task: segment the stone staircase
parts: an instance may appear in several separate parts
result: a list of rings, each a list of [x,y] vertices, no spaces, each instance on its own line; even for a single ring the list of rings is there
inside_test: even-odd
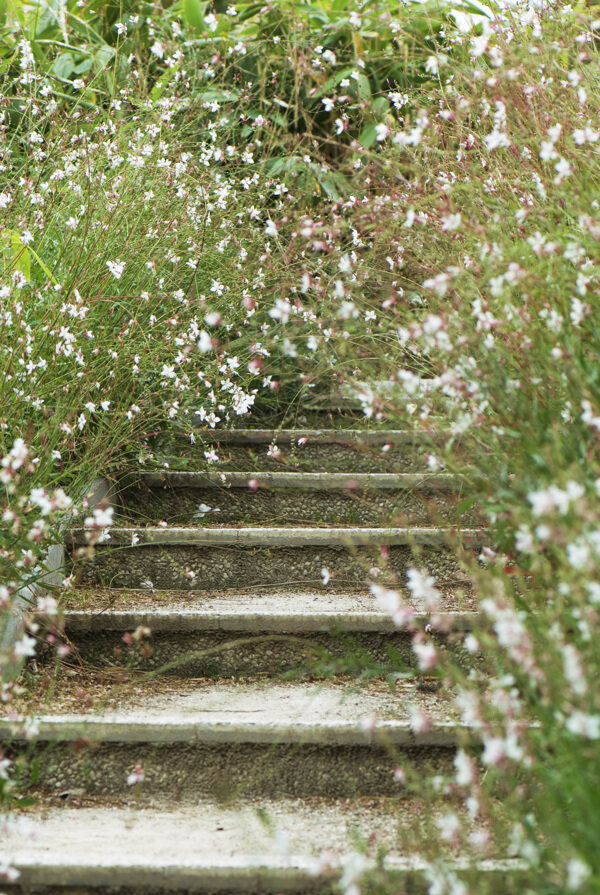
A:
[[[0,844],[0,859],[12,862],[22,873],[14,891],[113,892],[189,891],[263,893],[329,891],[354,843],[364,842],[371,859],[387,851],[386,866],[397,875],[399,893],[428,890],[417,845],[430,837],[421,796],[410,780],[423,775],[451,773],[460,728],[446,693],[416,671],[409,632],[397,629],[369,592],[368,579],[405,587],[407,569],[416,563],[428,568],[444,593],[438,642],[456,650],[476,611],[476,601],[456,551],[479,548],[481,536],[476,512],[461,509],[466,485],[454,476],[430,472],[417,436],[407,432],[341,428],[337,417],[335,429],[199,431],[197,445],[167,458],[156,472],[123,472],[115,486],[116,525],[89,558],[85,531],[72,531],[68,543],[76,586],[64,594],[64,638],[72,650],[57,674],[40,658],[30,677],[29,703],[38,715],[35,741],[10,746],[26,767],[34,767],[38,807],[30,818],[34,841],[19,823],[7,830]],[[498,879],[501,892],[506,866],[492,861],[478,865],[477,871]],[[219,455],[218,471],[205,471],[205,453]],[[414,606],[424,629],[428,619],[426,606]],[[0,724],[2,739],[13,737],[9,721]],[[53,697],[46,706],[40,694],[49,690]]]

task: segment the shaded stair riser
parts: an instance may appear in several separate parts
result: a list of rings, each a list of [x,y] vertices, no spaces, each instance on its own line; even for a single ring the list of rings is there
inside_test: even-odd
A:
[[[109,875],[104,867],[99,870],[75,873],[69,867],[69,878],[75,878],[73,885],[46,884],[41,882],[48,875],[45,866],[42,873],[27,871],[27,889],[3,885],[4,895],[76,895],[169,895],[176,891],[189,895],[196,892],[205,895],[280,895],[284,893],[306,895],[339,895],[339,886],[327,881],[327,872],[319,876],[304,867],[284,867],[273,872],[259,865],[248,870],[228,867],[220,872],[208,871],[201,876],[185,868],[177,867],[177,879],[170,870],[168,884],[160,884],[165,874],[137,866],[131,869],[119,867],[111,871],[114,885],[99,885],[87,882],[94,876],[105,880]],[[465,872],[462,868],[455,874],[457,879],[464,879],[468,891],[481,891],[484,884],[487,895],[521,895],[527,888],[527,875],[522,870],[502,867],[496,870],[487,866],[481,871]],[[388,869],[385,874],[389,885],[394,885],[393,892],[404,895],[429,895],[432,885],[422,871]],[[485,873],[485,885],[480,878]],[[229,883],[224,887],[225,876]],[[35,884],[28,883],[33,877]],[[53,877],[61,875],[54,872]]]
[[[162,519],[171,524],[211,524],[245,522],[332,524],[423,526],[439,524],[478,524],[475,512],[459,514],[458,509],[463,498],[459,495],[424,489],[416,491],[349,490],[272,490],[262,487],[255,491],[239,488],[150,488],[142,486],[126,488],[120,496],[124,509],[123,518],[132,520],[134,524],[155,523]]]
[[[330,672],[354,674],[371,663],[386,664],[393,662],[396,669],[415,669],[416,662],[410,633],[329,633],[325,632],[251,635],[246,632],[184,633],[156,633],[132,645],[125,645],[121,631],[99,632],[87,635],[69,635],[68,628],[66,634],[75,651],[75,656],[100,669],[113,668],[140,671],[155,671],[177,677],[218,677],[295,672],[302,676],[320,677]],[[457,647],[459,657],[463,653],[461,634],[436,637],[434,641],[438,646]]]
[[[208,460],[209,468],[218,470],[259,471],[305,471],[366,473],[379,472],[401,473],[406,472],[427,472],[429,468],[428,457],[432,454],[440,458],[444,455],[448,440],[445,436],[434,439],[397,431],[366,432],[362,430],[323,430],[300,429],[296,430],[257,430],[225,432],[215,430],[199,432],[194,446],[182,441],[170,446],[166,455],[158,449],[154,459],[164,459],[171,468],[205,468]],[[452,455],[457,456],[464,448],[455,444]],[[209,454],[214,451],[219,461],[212,461]]]
[[[277,456],[272,456],[267,453],[269,445],[207,445],[200,449],[188,450],[185,454],[193,464],[202,469],[206,461],[204,451],[215,450],[219,459],[217,469],[246,471],[252,469],[259,471],[285,471],[370,473],[385,472],[395,473],[424,471],[428,470],[426,451],[414,445],[398,445],[382,451],[382,446],[307,443],[303,446],[277,443]]]
[[[409,546],[391,546],[385,556],[380,548],[356,546],[250,547],[233,545],[224,547],[172,545],[167,547],[150,545],[115,549],[102,545],[96,548],[93,559],[75,561],[73,570],[79,583],[111,587],[139,587],[172,588],[201,590],[285,586],[293,590],[322,585],[322,570],[328,570],[330,589],[354,587],[360,590],[366,590],[366,580],[372,569],[380,569],[378,579],[405,583],[407,569],[418,564]],[[420,563],[434,575],[439,586],[467,586],[468,582],[453,551],[448,548],[425,546],[420,548]]]
[[[41,791],[59,791],[80,790],[89,795],[112,796],[128,793],[127,778],[137,763],[143,767],[145,779],[136,792],[140,802],[165,799],[189,802],[204,796],[226,801],[246,797],[322,797],[349,798],[365,796],[401,796],[404,788],[394,780],[394,769],[398,763],[407,769],[418,768],[421,774],[452,774],[455,749],[448,747],[397,748],[392,755],[388,749],[376,746],[274,745],[246,744],[205,745],[193,743],[166,743],[157,745],[142,742],[133,744],[103,743],[87,747],[65,745],[36,746],[33,751],[40,759],[41,772],[37,785]]]

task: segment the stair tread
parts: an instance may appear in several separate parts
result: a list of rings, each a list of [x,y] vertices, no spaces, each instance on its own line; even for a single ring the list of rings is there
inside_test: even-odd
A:
[[[224,884],[237,891],[290,891],[295,882],[304,893],[310,884],[328,875],[319,857],[329,851],[332,861],[351,850],[351,830],[389,849],[387,866],[406,871],[423,869],[427,864],[413,853],[403,854],[398,839],[399,826],[414,829],[422,824],[422,801],[411,798],[396,801],[382,798],[349,800],[299,799],[247,801],[232,807],[204,799],[188,807],[172,806],[161,809],[106,806],[48,808],[42,818],[9,824],[0,848],[0,857],[20,869],[23,883],[33,884],[136,886],[167,884],[172,888],[205,890],[221,888]],[[518,869],[518,861],[490,859],[476,862],[482,872]],[[469,866],[465,858],[457,866]]]
[[[373,597],[367,594],[335,594],[335,598],[325,592],[308,594],[253,594],[242,596],[223,596],[195,601],[201,605],[169,601],[168,606],[155,607],[146,603],[120,598],[120,607],[67,609],[63,615],[67,632],[85,632],[115,630],[128,630],[139,625],[146,625],[155,633],[171,631],[176,632],[207,630],[258,631],[291,629],[299,631],[307,627],[314,630],[320,625],[339,626],[345,630],[379,630],[387,632],[397,630],[388,613],[379,610]],[[465,628],[478,614],[471,608],[450,610],[444,609],[437,613],[444,622],[444,627]],[[417,622],[429,619],[431,615],[425,606],[414,603]]]
[[[40,739],[89,737],[107,742],[148,743],[188,742],[199,743],[309,743],[323,745],[362,745],[379,742],[382,737],[398,745],[421,746],[451,746],[456,744],[457,731],[465,727],[453,717],[451,697],[442,692],[422,692],[415,683],[400,685],[395,693],[377,683],[356,691],[346,685],[301,683],[248,683],[180,681],[169,683],[162,680],[159,687],[124,695],[122,705],[107,711],[44,715],[37,716]],[[3,719],[0,723],[0,739],[11,736],[12,722]],[[420,724],[424,713],[430,721]]]

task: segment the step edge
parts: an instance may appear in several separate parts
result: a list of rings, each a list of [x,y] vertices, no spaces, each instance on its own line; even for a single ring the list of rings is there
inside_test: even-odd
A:
[[[264,745],[309,745],[343,747],[383,746],[388,745],[413,748],[438,747],[454,748],[458,745],[461,733],[471,731],[470,727],[460,722],[435,722],[426,731],[415,732],[408,721],[381,720],[371,729],[364,730],[359,721],[302,724],[297,722],[277,726],[269,723],[185,721],[131,721],[116,719],[111,720],[87,716],[56,715],[34,717],[37,728],[35,742],[55,742],[87,739],[94,743],[116,743],[127,745],[178,743],[215,746],[239,744]],[[14,732],[14,722],[0,719],[0,741],[32,741],[31,733]]]
[[[307,626],[313,631],[321,630],[325,627],[360,633],[402,633],[403,629],[396,626],[388,614],[376,611],[362,610],[341,614],[333,610],[329,613],[324,611],[304,612],[241,612],[233,610],[228,613],[221,610],[161,611],[151,610],[127,611],[111,610],[99,613],[91,610],[77,610],[64,612],[63,621],[66,634],[79,634],[128,631],[139,626],[149,627],[152,633],[235,632],[245,633],[296,632],[306,632]],[[434,615],[444,620],[444,629],[459,630],[469,630],[476,619],[480,618],[480,613],[472,610],[458,611],[447,610],[434,613],[416,612],[412,622],[425,623]]]
[[[109,861],[105,863],[95,862],[68,863],[56,860],[45,861],[34,855],[30,861],[19,859],[14,865],[21,875],[20,882],[29,885],[56,885],[65,886],[88,885],[92,887],[109,886],[155,886],[168,881],[170,889],[180,890],[193,885],[196,891],[208,891],[226,882],[232,891],[247,892],[249,884],[274,886],[273,891],[292,891],[287,885],[317,885],[333,879],[338,875],[334,870],[324,870],[319,859],[301,855],[291,855],[277,860],[242,863],[242,855],[236,863],[170,863],[157,859],[153,866],[152,857],[142,863]],[[474,862],[455,860],[449,863],[449,868],[456,873],[475,870],[479,873],[517,873],[528,869],[526,862],[518,857]],[[432,867],[431,862],[416,856],[406,857],[386,856],[385,867],[396,874],[420,874]],[[6,859],[12,862],[8,854]]]
[[[228,545],[243,546],[290,547],[313,546],[368,546],[449,545],[453,537],[467,540],[473,548],[489,543],[479,528],[432,528],[334,527],[302,527],[278,528],[262,526],[250,527],[174,527],[170,528],[148,527],[115,527],[110,528],[110,539],[107,543],[121,547],[168,546],[223,546]],[[71,529],[67,532],[66,539],[69,546],[87,545],[85,529]],[[130,544],[134,536],[137,540],[135,544]]]
[[[317,472],[225,471],[221,472],[164,470],[136,473],[132,480],[127,482],[126,488],[140,484],[150,488],[249,488],[249,481],[276,490],[282,489],[301,490],[350,490],[355,486],[357,490],[369,490],[402,491],[410,490],[429,491],[457,491],[466,484],[465,479],[458,475],[447,473],[361,473]]]

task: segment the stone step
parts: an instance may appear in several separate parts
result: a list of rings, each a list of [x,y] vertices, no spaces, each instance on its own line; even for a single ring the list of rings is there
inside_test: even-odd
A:
[[[214,684],[162,680],[161,687],[128,697],[116,708],[93,713],[53,714],[36,718],[36,746],[26,745],[30,757],[43,754],[36,785],[42,792],[80,789],[88,795],[117,796],[127,789],[126,779],[136,765],[142,766],[146,780],[139,793],[140,801],[164,798],[191,802],[201,797],[232,799],[244,797],[349,797],[399,794],[393,771],[397,763],[426,773],[451,773],[457,740],[467,729],[454,719],[447,695],[420,692],[414,685],[399,686],[395,693],[380,684],[356,691],[339,685],[289,684]],[[10,720],[0,721],[0,739],[12,741],[8,755],[24,736]]]
[[[427,454],[434,453],[442,459],[451,437],[447,432],[430,433],[401,430],[354,428],[313,428],[283,429],[265,429],[213,430],[204,428],[198,431],[195,446],[183,441],[162,441],[155,452],[155,458],[173,468],[203,468],[207,462],[206,453],[213,451],[218,458],[218,469],[245,470],[292,470],[359,473],[364,472],[404,472],[428,470]]]
[[[135,598],[119,601],[125,608],[113,608],[109,595],[103,609],[67,610],[64,615],[64,635],[74,650],[75,659],[98,669],[152,672],[183,677],[196,676],[215,677],[290,673],[313,677],[342,673],[359,674],[367,663],[389,666],[391,662],[401,670],[414,668],[416,662],[412,647],[412,633],[398,630],[387,613],[378,611],[373,597],[338,593],[334,600],[326,593],[292,595],[269,594],[219,598],[193,607],[171,603],[165,608],[136,607]],[[433,635],[434,642],[444,646],[459,645],[463,642],[460,634],[471,627],[478,614],[471,610],[437,612],[434,622],[439,633]],[[421,629],[431,622],[431,613],[419,612],[413,619]],[[132,639],[126,637],[136,632],[141,632]]]
[[[469,584],[455,552],[459,544],[473,550],[486,543],[485,536],[478,529],[330,527],[206,527],[197,527],[116,527],[111,529],[109,543],[97,545],[92,559],[75,558],[74,573],[79,583],[115,587],[148,587],[204,590],[253,587],[304,588],[326,580],[331,588],[364,587],[368,574],[380,575],[381,570],[402,578],[415,562],[413,550],[418,548],[422,561],[443,587]],[[68,546],[76,558],[87,542],[85,530],[72,530],[68,537]]]
[[[44,816],[23,824],[20,818],[9,824],[0,842],[0,861],[12,864],[20,873],[21,891],[90,894],[95,891],[141,895],[166,891],[259,895],[326,892],[340,874],[339,861],[355,850],[357,840],[371,843],[373,854],[377,848],[387,851],[384,867],[397,879],[398,892],[425,893],[430,885],[425,876],[428,863],[402,844],[403,834],[409,837],[422,823],[422,801],[406,798],[401,801],[383,799],[363,801],[298,800],[242,802],[234,807],[205,800],[188,807],[173,804],[163,811],[150,808],[134,811],[128,806],[83,805],[75,794],[70,800],[76,806],[47,807]],[[511,890],[508,876],[519,872],[522,863],[514,859],[471,862],[464,858],[452,867],[460,874],[470,871],[486,890],[506,894]],[[499,881],[497,890],[487,888],[495,877]],[[2,889],[8,893],[18,890],[4,884]],[[330,864],[320,856],[328,853]]]
[[[468,492],[462,477],[448,474],[394,474],[386,473],[256,472],[162,471],[123,477],[119,487],[119,498],[123,517],[141,524],[163,522],[182,525],[201,519],[211,523],[257,522],[308,523],[382,524],[417,525],[439,522],[477,523],[476,513],[459,513],[459,506]]]

